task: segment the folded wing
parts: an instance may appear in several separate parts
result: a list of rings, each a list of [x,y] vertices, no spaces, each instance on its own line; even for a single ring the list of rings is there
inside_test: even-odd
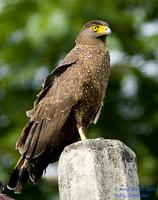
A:
[[[77,87],[77,81],[72,81],[68,83],[65,82],[65,77],[68,78],[69,75],[71,79],[77,79],[77,77],[71,75],[71,70],[73,73],[73,69],[68,68],[71,67],[77,62],[75,61],[70,64],[67,64],[59,67],[50,74],[46,79],[42,90],[38,96],[38,98],[35,103],[34,109],[27,113],[30,118],[29,122],[26,125],[23,130],[21,135],[16,144],[16,148],[19,149],[20,153],[28,158],[33,158],[37,157],[43,153],[46,149],[50,147],[50,145],[56,145],[61,141],[58,141],[59,137],[58,136],[62,127],[64,124],[73,106],[76,104],[77,100],[74,96],[74,92]],[[67,73],[65,70],[69,70]],[[62,74],[66,73],[65,75]],[[71,90],[68,89],[71,88]]]

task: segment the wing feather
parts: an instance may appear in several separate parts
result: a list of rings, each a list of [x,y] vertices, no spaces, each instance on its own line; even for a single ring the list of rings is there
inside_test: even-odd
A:
[[[40,156],[45,150],[49,148],[51,144],[57,145],[59,139],[60,131],[66,120],[67,119],[72,108],[77,102],[76,96],[74,99],[74,92],[77,85],[77,81],[75,81],[76,84],[69,82],[69,87],[67,87],[67,83],[65,83],[69,74],[71,79],[78,79],[78,77],[71,76],[70,70],[63,78],[59,77],[64,74],[70,66],[76,65],[76,60],[70,64],[68,64],[59,67],[55,70],[46,78],[43,88],[38,97],[34,105],[34,109],[27,113],[30,118],[29,122],[24,129],[18,141],[17,140],[16,148],[18,148],[21,154],[24,154],[28,158],[34,158]],[[59,86],[57,83],[59,78]],[[73,73],[73,69],[71,68],[71,69]]]

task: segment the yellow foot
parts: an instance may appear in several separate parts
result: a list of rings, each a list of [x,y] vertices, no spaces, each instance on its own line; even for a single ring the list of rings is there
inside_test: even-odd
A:
[[[87,139],[85,135],[82,127],[79,127],[78,130],[81,140],[86,140]]]

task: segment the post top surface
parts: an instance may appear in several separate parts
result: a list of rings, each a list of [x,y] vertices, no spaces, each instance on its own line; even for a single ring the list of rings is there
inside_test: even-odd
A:
[[[134,152],[122,142],[118,140],[108,139],[100,138],[96,138],[98,139],[87,139],[83,141],[76,142],[66,147],[65,148],[62,154],[62,157],[65,154],[69,153],[73,150],[77,151],[78,150],[86,150],[91,151],[89,150],[99,151],[103,151],[105,149],[114,149],[122,152],[125,159],[130,162],[130,160],[135,160],[136,158],[136,156]]]

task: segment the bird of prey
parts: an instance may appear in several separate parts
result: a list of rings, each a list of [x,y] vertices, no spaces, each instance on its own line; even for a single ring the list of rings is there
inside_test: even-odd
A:
[[[8,184],[8,188],[13,190],[17,193],[21,192],[29,177],[33,183],[37,183],[45,170],[50,163],[57,161],[65,146],[77,141],[86,139],[86,133],[89,123],[96,123],[99,117],[105,94],[109,78],[109,74],[110,60],[108,50],[106,44],[106,38],[111,32],[109,26],[105,21],[95,20],[86,23],[77,37],[75,46],[65,57],[61,65],[54,69],[45,80],[41,92],[37,95],[37,99],[34,104],[34,108],[26,113],[29,118],[29,120],[24,128],[16,144],[16,148],[20,151],[21,156],[11,176]]]

